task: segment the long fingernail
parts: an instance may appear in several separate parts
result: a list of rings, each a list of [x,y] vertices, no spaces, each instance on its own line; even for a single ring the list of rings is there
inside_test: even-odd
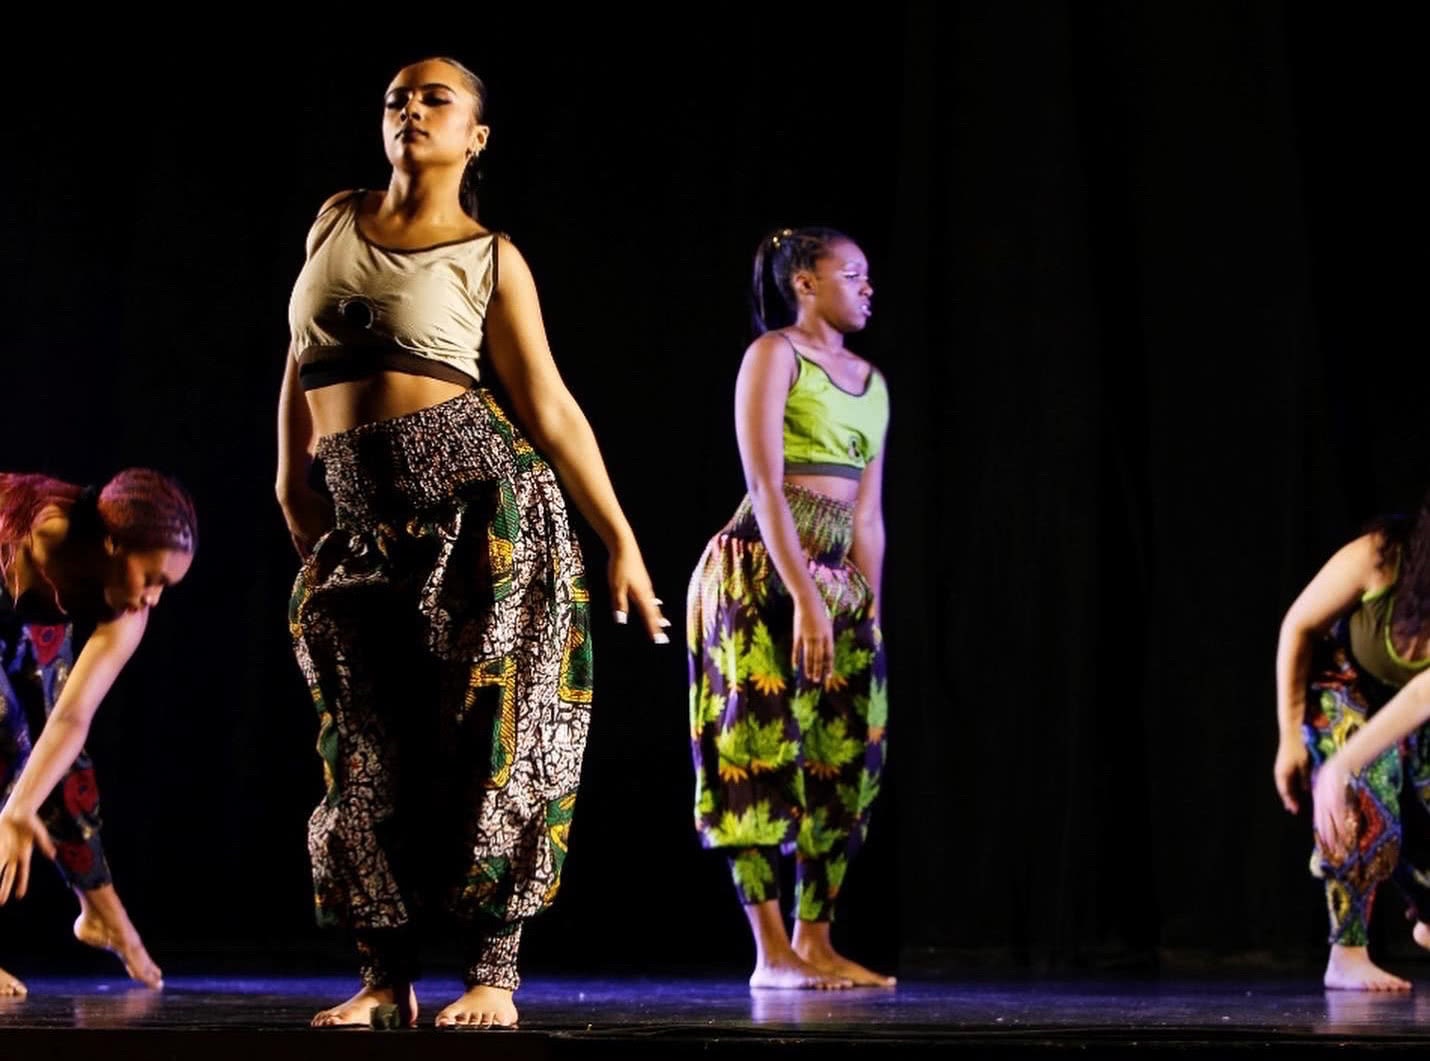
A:
[[[613,616],[615,623],[622,625],[626,624],[628,617],[626,611],[618,611],[613,612]]]
[[[659,625],[665,628],[672,626],[671,621],[667,619],[662,617],[659,621]]]
[[[653,638],[653,642],[656,644],[668,644],[670,639],[665,633],[656,633]]]
[[[662,599],[653,597],[652,600],[654,604],[658,605],[663,605],[664,601]]]

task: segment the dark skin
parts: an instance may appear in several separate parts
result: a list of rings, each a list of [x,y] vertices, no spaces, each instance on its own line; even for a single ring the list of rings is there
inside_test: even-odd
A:
[[[785,404],[797,372],[790,344],[829,375],[834,384],[851,393],[863,393],[870,383],[874,367],[844,347],[846,336],[862,330],[870,315],[873,290],[863,252],[849,240],[831,244],[814,266],[791,277],[798,307],[794,325],[760,336],[747,350],[736,384],[736,427],[742,465],[763,542],[795,605],[791,663],[817,682],[832,674],[834,655],[833,623],[808,569],[781,484],[789,482],[854,505],[852,558],[879,600],[885,537],[881,501],[884,457],[882,448],[857,479],[784,473],[783,427]],[[892,986],[894,981],[840,955],[832,945],[829,922],[797,922],[793,940],[787,935],[776,900],[744,907],[758,952],[751,986],[764,988],[833,989],[855,986]]]

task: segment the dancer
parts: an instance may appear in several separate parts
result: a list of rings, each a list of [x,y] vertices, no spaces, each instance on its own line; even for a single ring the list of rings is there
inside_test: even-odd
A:
[[[100,838],[99,798],[93,770],[84,746],[95,711],[142,639],[150,613],[167,587],[181,581],[191,565],[197,539],[193,502],[177,483],[149,469],[120,471],[103,489],[84,488],[40,475],[0,473],[0,699],[0,905],[27,893],[34,848],[51,858],[81,904],[73,932],[81,942],[116,953],[133,979],[157,989],[163,974],[150,958],[116,891]],[[26,994],[24,984],[0,969],[0,996]],[[94,629],[80,646],[75,626]]]
[[[1286,810],[1296,814],[1309,772],[1315,785],[1317,842],[1311,872],[1324,879],[1330,920],[1330,954],[1324,978],[1326,987],[1378,991],[1409,990],[1410,983],[1376,966],[1367,952],[1369,918],[1379,884],[1393,877],[1410,904],[1416,942],[1430,949],[1430,895],[1422,881],[1430,863],[1425,807],[1430,806],[1430,734],[1418,730],[1426,718],[1418,709],[1430,690],[1430,497],[1428,493],[1415,519],[1381,519],[1371,531],[1339,549],[1297,598],[1282,623],[1277,660],[1279,746],[1274,769],[1275,783]]]
[[[522,925],[553,901],[560,881],[592,702],[589,590],[559,481],[609,550],[608,580],[618,623],[633,609],[653,641],[669,640],[641,555],[611,487],[591,429],[557,372],[549,351],[531,271],[513,244],[478,223],[473,180],[487,138],[485,89],[477,76],[454,60],[431,59],[404,68],[386,89],[382,133],[392,171],[386,190],[343,192],[322,206],[290,305],[292,343],[280,399],[278,496],[303,562],[289,613],[298,659],[314,698],[328,792],[310,819],[309,838],[319,920],[352,928],[360,957],[361,987],[352,998],[315,1016],[314,1025],[367,1024],[380,1006],[396,1006],[401,1023],[416,1023],[417,925],[440,909],[457,918],[466,945],[465,994],[437,1014],[438,1026],[508,1026],[516,1023],[517,956]],[[509,395],[510,413],[478,382],[487,362]],[[308,484],[315,465],[321,470],[322,490]]]
[[[725,851],[756,945],[753,987],[824,989],[894,983],[836,952],[829,929],[846,870],[865,837],[884,762],[887,701],[884,649],[878,620],[884,541],[881,495],[889,396],[881,373],[844,347],[846,336],[864,328],[871,311],[872,288],[864,255],[851,239],[826,227],[775,231],[760,243],[754,261],[755,339],[744,355],[735,393],[736,434],[748,492],[728,524],[709,543],[688,587],[687,613],[692,741],[696,780],[696,826],[704,846]],[[795,854],[794,936],[788,936],[779,906],[780,853]]]

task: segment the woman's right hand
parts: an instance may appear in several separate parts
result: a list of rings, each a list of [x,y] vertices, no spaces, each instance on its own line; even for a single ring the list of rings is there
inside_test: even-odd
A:
[[[1275,785],[1284,807],[1291,814],[1299,813],[1298,793],[1305,793],[1309,786],[1310,755],[1301,740],[1282,740],[1279,745],[1274,767]]]
[[[826,604],[821,596],[811,588],[810,594],[795,598],[791,662],[796,671],[802,668],[806,678],[816,684],[823,684],[833,673],[834,652],[833,624]]]
[[[1314,829],[1323,851],[1336,860],[1341,860],[1357,841],[1358,818],[1350,800],[1351,778],[1339,760],[1341,754],[1334,754],[1321,766],[1312,792]]]
[[[28,887],[30,865],[35,846],[50,859],[55,858],[55,848],[46,828],[35,813],[19,814],[8,808],[0,816],[0,905],[4,905],[13,893],[16,899],[24,898]]]

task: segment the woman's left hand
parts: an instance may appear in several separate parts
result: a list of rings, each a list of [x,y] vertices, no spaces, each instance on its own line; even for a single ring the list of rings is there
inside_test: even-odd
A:
[[[36,847],[49,858],[55,858],[55,848],[46,828],[35,813],[19,814],[8,809],[0,814],[0,905],[4,905],[13,893],[16,899],[24,898],[28,887],[30,864]]]
[[[1338,756],[1334,755],[1320,767],[1313,789],[1313,816],[1315,831],[1324,854],[1338,860],[1344,857],[1355,843],[1358,829],[1358,818],[1348,799],[1351,779],[1338,761]]]
[[[608,577],[615,623],[626,624],[630,610],[635,609],[653,642],[659,644],[669,643],[669,637],[666,631],[671,624],[661,613],[661,600],[655,596],[651,581],[637,547],[633,542],[612,551],[608,565]]]

